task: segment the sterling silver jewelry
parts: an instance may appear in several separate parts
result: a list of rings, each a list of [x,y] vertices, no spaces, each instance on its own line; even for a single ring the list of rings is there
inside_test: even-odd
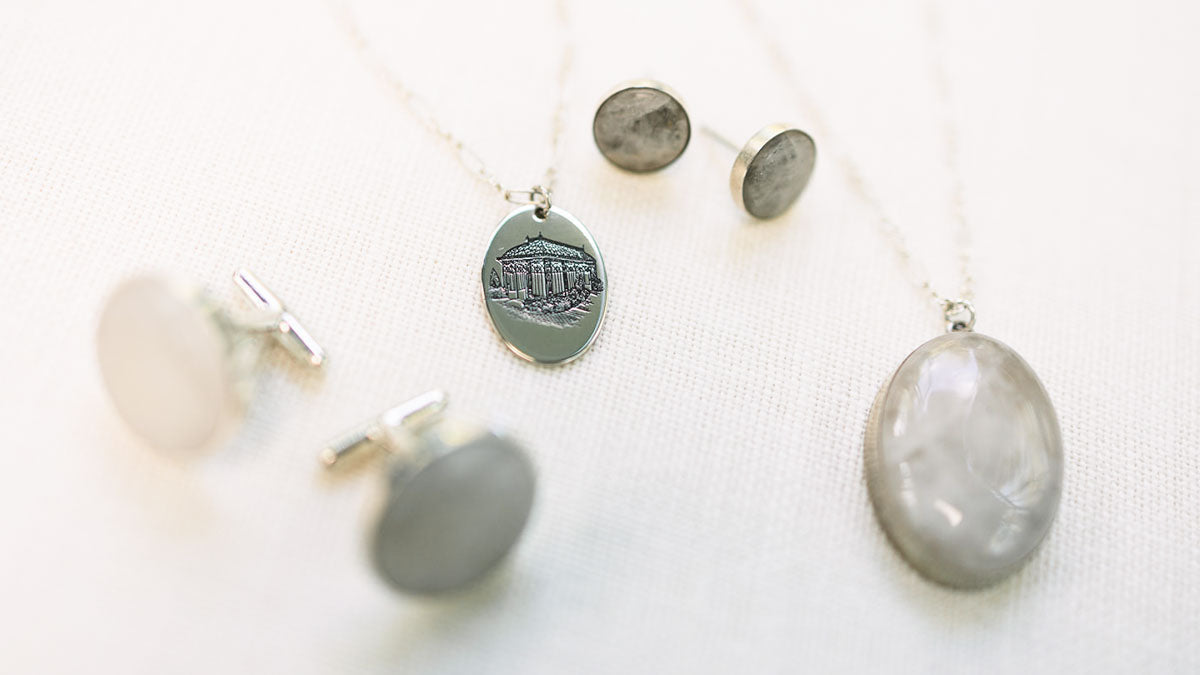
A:
[[[656,81],[643,79],[623,83],[612,90],[597,108],[593,121],[593,139],[601,154],[616,166],[631,172],[642,173],[656,171],[670,165],[684,152],[691,138],[691,122],[680,97],[666,85]]]
[[[333,441],[318,455],[325,467],[333,468],[352,452],[371,445],[386,450],[393,456],[371,509],[368,548],[372,563],[384,580],[399,591],[417,594],[438,594],[458,589],[482,577],[505,557],[523,533],[535,498],[536,478],[533,466],[523,448],[503,432],[440,416],[447,403],[445,392],[433,390],[395,407]]]
[[[810,135],[800,129],[782,124],[772,124],[760,129],[740,148],[707,126],[700,128],[706,135],[737,153],[730,175],[730,190],[735,203],[757,219],[771,219],[783,214],[798,200],[808,183],[815,166],[816,156],[815,143]]]
[[[636,173],[653,172],[670,165],[684,152],[691,138],[692,123],[679,95],[662,82],[644,79],[626,82],[614,88],[597,108],[593,121],[593,138],[602,155],[617,167]],[[797,128],[774,123],[761,129],[741,147],[707,126],[700,126],[701,131],[736,154],[730,176],[731,192],[736,205],[757,219],[770,219],[783,214],[798,200],[808,183],[815,165],[817,148],[811,136]]]
[[[574,52],[566,28],[565,6],[559,0],[556,13],[561,29],[561,58],[557,84],[557,100],[551,131],[551,161],[542,182],[527,189],[513,189],[502,184],[474,151],[430,113],[431,108],[391,70],[385,61],[373,50],[355,22],[348,7],[341,5],[342,25],[366,64],[397,96],[400,103],[432,133],[445,141],[463,165],[473,174],[496,190],[506,201],[520,205],[499,223],[485,252],[481,274],[482,298],[493,327],[508,348],[522,358],[543,365],[563,364],[580,356],[592,345],[599,332],[607,305],[607,274],[596,242],[586,227],[571,214],[552,203],[563,127],[564,91]]]
[[[154,447],[166,451],[187,451],[210,447],[226,435],[241,418],[253,389],[253,375],[267,346],[277,343],[308,367],[318,368],[326,362],[325,352],[276,295],[246,269],[234,274],[234,281],[254,308],[252,312],[235,318],[195,286],[158,276],[139,276],[117,286],[102,309],[96,337],[97,353],[103,382],[116,409],[131,429]]]
[[[959,242],[962,285],[956,297],[936,292],[929,274],[912,253],[902,232],[868,184],[861,169],[844,153],[838,153],[848,184],[876,212],[878,232],[889,242],[922,291],[939,310],[948,331],[915,349],[886,381],[872,405],[864,437],[864,464],[868,489],[878,520],[897,550],[919,573],[940,584],[974,589],[996,583],[1023,566],[1043,539],[1057,514],[1063,479],[1063,449],[1056,411],[1035,372],[1015,351],[993,338],[975,332],[969,226],[964,205],[964,186],[958,164],[956,127],[950,118],[943,125],[946,161],[954,176],[953,211]],[[765,45],[777,69],[800,99],[807,99],[783,49],[748,0],[741,3],[760,43]],[[949,83],[941,60],[935,59],[935,82],[944,110],[949,110]],[[811,118],[824,138],[832,136],[817,107],[809,103]],[[941,44],[936,14],[930,24],[935,32],[929,44]]]

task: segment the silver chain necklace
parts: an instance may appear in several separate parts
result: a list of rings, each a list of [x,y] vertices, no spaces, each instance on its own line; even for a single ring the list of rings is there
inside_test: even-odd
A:
[[[944,313],[948,330],[968,330],[974,327],[975,311],[973,306],[975,281],[972,270],[971,231],[965,208],[965,187],[959,165],[959,143],[957,126],[952,121],[950,87],[940,48],[943,43],[940,15],[930,12],[930,42],[938,52],[931,58],[934,83],[939,105],[945,116],[942,126],[944,160],[952,177],[951,202],[958,252],[961,284],[957,295],[943,294],[936,289],[928,269],[914,254],[902,229],[891,216],[859,165],[851,157],[818,106],[797,83],[801,81],[792,68],[790,60],[750,0],[741,0],[740,5],[773,64],[798,100],[804,105],[812,128],[833,147],[847,183],[856,195],[876,213],[875,225],[879,234],[892,248],[915,285]]]
[[[390,68],[364,35],[346,2],[334,2],[334,10],[344,31],[371,72],[394,93],[403,107],[425,128],[446,143],[467,170],[497,191],[506,201],[520,205],[499,223],[488,247],[481,273],[484,303],[495,331],[512,352],[531,362],[547,365],[566,363],[585,353],[598,335],[607,306],[607,276],[595,239],[580,221],[552,203],[552,194],[557,182],[564,122],[566,83],[573,63],[573,47],[563,0],[554,3],[561,36],[561,54],[557,78],[557,96],[551,127],[551,160],[540,183],[526,189],[516,189],[503,184],[480,156],[433,114],[431,107]]]
[[[1059,507],[1063,476],[1063,450],[1056,412],[1037,374],[1014,350],[993,338],[974,332],[973,281],[963,183],[958,166],[958,140],[955,125],[946,119],[944,136],[947,164],[954,174],[953,207],[960,247],[961,287],[957,298],[936,291],[926,268],[914,256],[903,233],[839,142],[833,140],[849,186],[877,213],[878,232],[889,242],[919,288],[942,309],[948,332],[925,343],[910,354],[881,388],[869,413],[863,444],[867,485],[877,518],[895,548],[922,576],[951,587],[976,588],[997,583],[1019,569],[1031,556],[1048,531]],[[828,137],[832,130],[801,88],[785,53],[749,0],[740,0],[751,25],[798,99],[805,100],[816,129]],[[943,107],[949,115],[949,84],[941,58],[935,58],[934,79]],[[931,43],[941,45],[940,21],[936,12],[931,12]]]

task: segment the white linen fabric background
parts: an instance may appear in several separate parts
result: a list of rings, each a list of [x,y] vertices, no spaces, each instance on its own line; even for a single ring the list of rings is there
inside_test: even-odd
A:
[[[535,368],[511,356],[489,329],[479,290],[480,259],[494,226],[511,208],[468,172],[368,71],[323,2],[7,0],[0,10],[0,334],[11,363],[0,389],[6,468],[0,475],[0,672],[397,672],[1200,671],[1200,218],[1196,2],[945,2],[946,57],[977,259],[979,329],[1015,347],[1039,373],[1058,408],[1065,444],[1065,486],[1057,523],[1029,566],[985,592],[956,593],[922,581],[890,548],[873,516],[862,476],[861,435],[873,394],[906,354],[941,330],[940,316],[913,287],[834,160],[841,151],[856,158],[946,292],[957,287],[941,117],[931,76],[924,4],[871,1],[762,3],[757,6],[838,135],[818,140],[818,170],[799,206],[776,222],[752,222],[732,205],[726,185],[732,155],[699,135],[678,163],[649,177],[622,173],[603,161],[590,140],[590,116],[604,92],[624,78],[657,77],[683,93],[693,117],[741,140],[766,122],[805,121],[805,110],[733,3],[569,2],[575,52],[557,202],[591,227],[609,267],[610,313],[594,349],[566,368]],[[534,452],[543,488],[527,536],[502,571],[468,593],[432,602],[393,595],[364,564],[359,524],[372,467],[329,477],[314,460],[324,438],[429,387],[446,387],[456,413],[505,420]],[[264,374],[244,426],[228,445],[196,458],[163,457],[140,445],[115,416],[99,381],[92,336],[106,292],[130,274],[159,269],[204,282],[218,298],[236,303],[229,275],[238,265],[252,268],[286,300],[331,353],[323,378],[277,367]],[[352,7],[375,47],[507,184],[537,183],[547,163],[559,34],[547,1],[406,3],[358,0]]]

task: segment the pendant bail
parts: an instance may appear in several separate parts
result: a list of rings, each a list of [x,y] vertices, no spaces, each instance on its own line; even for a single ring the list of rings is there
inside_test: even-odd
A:
[[[976,320],[976,312],[973,306],[969,301],[960,299],[945,299],[942,304],[947,332],[969,332],[973,330]]]
[[[535,214],[540,218],[545,218],[552,205],[551,202],[550,190],[540,185],[535,185],[529,190],[505,190],[504,197],[509,202],[522,205],[531,204],[535,206]]]

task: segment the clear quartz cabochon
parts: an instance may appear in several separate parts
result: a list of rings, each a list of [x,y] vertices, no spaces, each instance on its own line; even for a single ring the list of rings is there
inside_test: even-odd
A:
[[[167,451],[193,451],[212,446],[242,414],[246,393],[242,367],[246,360],[229,358],[236,348],[217,310],[197,288],[154,275],[127,280],[113,292],[102,311],[97,334],[97,355],[103,381],[120,416],[140,436],[155,447]]]
[[[1050,398],[1035,373],[1015,351],[995,339],[974,332],[953,332],[930,340],[907,357],[877,397],[871,412],[864,441],[865,467],[869,492],[881,526],[900,553],[919,572],[934,581],[953,587],[975,588],[997,583],[1020,567],[1044,538],[1057,512],[1063,480],[1063,459],[1060,430]]]

